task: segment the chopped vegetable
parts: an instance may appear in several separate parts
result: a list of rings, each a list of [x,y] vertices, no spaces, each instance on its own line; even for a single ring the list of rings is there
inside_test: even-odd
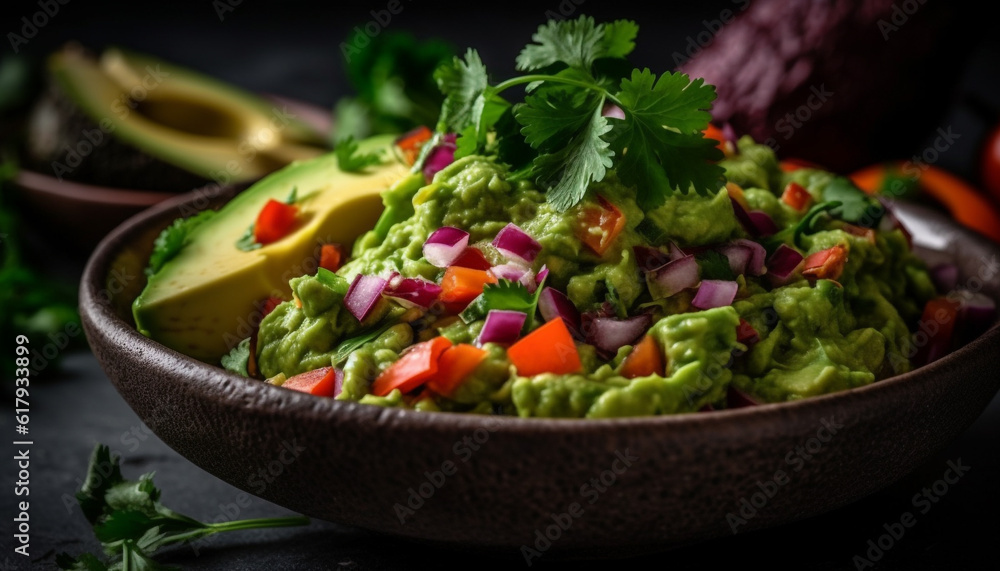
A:
[[[996,304],[993,299],[980,292],[962,292],[958,315],[958,319],[962,327],[962,332],[967,339],[973,339],[991,327],[996,322]]]
[[[754,210],[746,213],[754,230],[751,234],[754,236],[765,237],[770,236],[777,233],[778,229],[777,225],[770,215],[762,211]]]
[[[449,165],[455,160],[456,141],[456,136],[453,132],[443,135],[440,142],[431,149],[424,163],[423,172],[425,179],[429,184],[435,174]]]
[[[497,279],[486,271],[454,266],[447,268],[441,282],[442,291],[440,295],[441,302],[456,304],[467,304],[481,294],[486,284],[497,283]]]
[[[450,396],[454,391],[478,366],[488,356],[488,351],[469,344],[456,344],[446,349],[440,356],[437,374],[426,383],[427,388],[441,395]]]
[[[939,292],[949,292],[957,287],[959,279],[959,269],[955,264],[949,263],[942,263],[931,268],[929,272],[932,280]]]
[[[781,199],[785,204],[798,211],[803,211],[812,203],[813,199],[812,195],[803,187],[797,183],[793,181],[786,186],[782,194]]]
[[[703,280],[692,302],[692,306],[701,309],[709,309],[731,305],[735,299],[736,294],[738,290],[738,284],[734,281],[710,280]]]
[[[737,330],[737,341],[745,345],[750,346],[758,342],[759,340],[759,334],[749,322],[741,318]]]
[[[924,340],[915,335],[915,342],[919,348],[914,361],[919,364],[928,364],[944,356],[951,348],[959,307],[958,303],[943,297],[939,297],[929,300],[925,306],[920,322],[920,330],[924,335]]]
[[[466,250],[469,240],[469,233],[454,227],[445,226],[436,230],[428,237],[423,246],[423,253],[426,259],[433,265],[440,268],[445,268],[453,264],[460,255]]]
[[[337,272],[343,264],[344,258],[343,246],[339,244],[325,244],[321,246],[319,267],[323,268],[331,272]]]
[[[563,293],[551,287],[545,287],[541,293],[538,306],[542,316],[545,321],[550,321],[557,318],[563,319],[572,331],[579,331],[580,327],[580,315],[579,311],[569,298]]]
[[[635,345],[632,351],[625,359],[622,364],[621,371],[622,376],[629,379],[654,375],[665,376],[665,361],[661,350],[657,342],[647,334],[640,342]]]
[[[652,321],[651,314],[641,314],[625,319],[620,319],[608,317],[596,317],[590,321],[584,332],[587,342],[606,354],[613,355],[623,346],[632,344],[637,339],[648,329]]]
[[[799,267],[805,258],[795,249],[782,243],[775,251],[768,260],[767,266],[769,275],[781,280],[787,280]]]
[[[727,394],[727,407],[732,409],[756,406],[760,405],[761,403],[746,393],[730,384]]]
[[[840,245],[839,245],[817,252],[805,258],[802,267],[803,267],[802,274],[807,277],[814,279],[824,279],[837,280],[840,276],[843,270],[847,260],[847,249]]]
[[[507,344],[515,342],[519,337],[527,316],[524,312],[508,310],[493,309],[489,311],[477,341],[479,345],[491,342],[496,343]]]
[[[666,253],[657,248],[641,245],[632,246],[638,268],[645,272],[651,272],[661,267],[673,259],[668,252]]]
[[[256,243],[266,245],[275,242],[288,235],[292,230],[296,222],[297,206],[270,199],[261,210],[254,225],[253,235]]]
[[[581,361],[572,337],[563,319],[553,319],[536,329],[513,345],[507,351],[510,361],[517,369],[519,375],[530,376],[546,373],[565,374],[581,371]]]
[[[529,235],[513,223],[508,223],[497,235],[492,243],[501,253],[510,258],[530,264],[541,250],[541,245]]]
[[[381,295],[387,284],[386,280],[376,276],[367,276],[359,274],[354,279],[344,298],[344,304],[351,313],[359,321],[363,321],[371,312],[381,297]]]
[[[404,394],[417,388],[436,374],[439,368],[439,358],[446,349],[452,346],[451,341],[440,335],[431,340],[415,344],[404,354],[377,377],[371,388],[371,392],[376,396],[387,396],[393,389],[398,389]]]
[[[412,307],[429,308],[439,296],[442,290],[439,285],[422,278],[406,278],[396,275],[391,278],[381,295],[392,298],[405,307]]]
[[[696,287],[700,279],[700,269],[695,256],[689,255],[670,262],[646,275],[647,284],[653,299],[658,299],[670,297],[686,289]]]
[[[490,262],[486,258],[482,251],[474,247],[468,247],[460,253],[458,257],[454,259],[450,265],[479,270],[488,270],[492,267]]]
[[[576,234],[579,239],[599,257],[603,255],[625,227],[626,220],[624,215],[617,207],[602,196],[598,196],[598,204],[582,207],[580,215],[577,220],[578,224]]]
[[[288,379],[280,386],[318,396],[335,397],[339,395],[343,384],[343,371],[333,367],[325,367],[295,375]]]
[[[424,144],[432,138],[433,133],[427,126],[420,126],[400,136],[395,142],[396,147],[400,150],[406,163],[411,165],[415,164],[418,157]]]

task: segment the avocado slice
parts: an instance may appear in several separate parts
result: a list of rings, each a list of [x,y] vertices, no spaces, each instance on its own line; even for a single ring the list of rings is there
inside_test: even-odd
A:
[[[408,168],[392,153],[393,136],[380,136],[361,142],[359,152],[382,151],[383,163],[359,173],[341,172],[332,153],[307,161],[294,163],[264,178],[237,196],[212,217],[193,230],[188,244],[150,278],[144,290],[132,305],[136,326],[143,334],[177,351],[206,362],[216,362],[241,340],[249,336],[261,318],[260,303],[270,295],[290,299],[289,278],[316,272],[318,248],[324,243],[349,244],[374,225],[382,209],[380,193],[408,175]],[[235,245],[269,199],[285,201],[294,187],[297,195],[297,228],[288,236],[255,250],[243,251]]]
[[[210,181],[224,183],[254,180],[295,160],[311,159],[325,152],[323,136],[298,119],[286,109],[220,81],[146,55],[110,47],[97,59],[76,46],[69,46],[48,57],[49,89],[33,112],[29,125],[28,149],[33,168],[57,177],[111,186],[165,191],[186,190]]]

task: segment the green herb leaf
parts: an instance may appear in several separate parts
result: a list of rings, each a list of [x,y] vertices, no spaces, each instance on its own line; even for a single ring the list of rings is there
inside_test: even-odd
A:
[[[702,279],[734,281],[737,276],[733,272],[728,258],[723,254],[719,252],[710,250],[697,254],[696,259],[699,264],[701,273]]]
[[[687,75],[680,73],[665,73],[658,78],[647,70],[634,70],[630,79],[623,80],[618,96],[626,116],[625,121],[616,121],[613,149],[622,156],[616,168],[623,182],[636,187],[640,204],[646,207],[657,205],[675,189],[685,194],[691,188],[704,195],[717,191],[724,182],[724,169],[714,162],[722,159],[722,153],[715,146],[716,142],[703,136],[701,130],[706,128],[711,116],[707,111],[715,97],[714,87],[705,84],[703,79],[689,80]]]
[[[383,325],[377,328],[360,334],[354,337],[342,341],[337,347],[332,358],[332,366],[337,367],[342,366],[353,352],[362,346],[376,339],[389,329],[394,324],[390,322]]]
[[[186,219],[177,219],[160,233],[154,242],[154,247],[150,257],[149,264],[145,271],[147,276],[151,276],[160,271],[164,265],[172,259],[189,243],[191,233],[199,226],[210,219],[217,213],[213,210],[206,210]]]
[[[359,153],[359,143],[352,136],[348,136],[335,144],[334,153],[340,170],[347,172],[359,172],[370,166],[378,165],[382,162],[381,153],[375,152]]]
[[[255,224],[251,223],[235,244],[236,248],[242,251],[250,251],[258,249],[262,247],[262,245],[256,241],[255,234]]]
[[[297,186],[293,186],[293,187],[285,201],[285,203],[289,205],[293,205],[297,202],[298,198],[297,190]]]
[[[487,71],[478,53],[470,48],[466,53],[464,60],[454,56],[452,63],[442,65],[434,72],[434,77],[441,91],[445,96],[438,124],[438,131],[460,133],[469,125],[473,123],[473,108],[477,99],[486,89],[488,85]]]
[[[70,571],[109,571],[107,564],[102,561],[97,557],[89,553],[84,553],[75,558],[66,553],[59,553],[56,557],[56,563],[59,569]]]
[[[824,200],[830,202],[840,202],[840,207],[831,214],[847,222],[856,223],[863,221],[869,226],[876,225],[884,210],[876,199],[868,196],[845,177],[836,177],[829,182],[823,191]]]
[[[794,244],[801,248],[804,247],[800,241],[801,236],[806,233],[815,233],[818,229],[818,223],[821,215],[825,212],[831,211],[841,206],[840,201],[833,201],[831,202],[822,202],[813,206],[793,228],[793,240]]]
[[[597,57],[619,58],[623,58],[630,54],[635,48],[635,41],[639,28],[637,24],[633,21],[627,20],[619,20],[602,25],[604,29],[603,48],[603,53]]]
[[[227,370],[245,377],[249,377],[248,368],[250,353],[250,338],[244,339],[226,355],[222,356],[220,363]]]
[[[342,296],[347,294],[350,284],[344,277],[325,268],[317,268],[316,279],[325,286]]]
[[[522,283],[501,279],[495,284],[486,284],[482,294],[475,299],[470,304],[459,316],[466,324],[484,318],[490,310],[509,310],[527,312],[531,308],[533,296]]]
[[[540,26],[531,39],[537,43],[527,45],[518,56],[516,62],[518,71],[529,71],[547,67],[560,61],[572,67],[583,69],[589,69],[595,59],[606,54],[604,25],[596,25],[592,17],[582,17],[575,20],[550,21]]]

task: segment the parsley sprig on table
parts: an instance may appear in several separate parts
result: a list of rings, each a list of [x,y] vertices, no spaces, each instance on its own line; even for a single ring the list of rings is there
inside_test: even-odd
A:
[[[308,525],[309,519],[302,516],[241,520],[216,523],[204,523],[169,509],[160,503],[160,490],[154,486],[151,473],[142,475],[138,481],[127,480],[122,477],[118,456],[112,456],[107,445],[97,445],[92,454],[86,478],[76,498],[110,561],[105,561],[92,554],[86,553],[75,558],[63,552],[56,557],[59,568],[80,571],[154,571],[172,568],[157,563],[151,556],[160,548],[168,545],[192,541],[220,532],[273,527]]]
[[[435,70],[435,78],[445,97],[437,130],[459,133],[455,158],[475,154],[496,154],[499,160],[511,165],[514,176],[531,179],[548,192],[548,199],[557,210],[566,210],[582,200],[590,183],[603,180],[612,167],[622,182],[636,188],[638,201],[644,208],[658,205],[674,191],[708,194],[722,187],[724,170],[714,162],[723,158],[714,141],[702,136],[711,116],[708,110],[716,96],[714,87],[684,74],[667,72],[658,76],[647,69],[633,69],[625,58],[633,49],[638,27],[634,22],[622,20],[600,24],[585,15],[575,20],[551,21],[541,26],[517,58],[517,69],[526,73],[493,85],[478,53],[474,49]],[[524,102],[512,103],[500,95],[515,86],[525,86]],[[620,107],[625,119],[604,116],[607,105]]]

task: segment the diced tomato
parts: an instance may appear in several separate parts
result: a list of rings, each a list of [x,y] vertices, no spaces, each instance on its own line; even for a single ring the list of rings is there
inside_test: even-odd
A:
[[[779,162],[779,168],[784,172],[793,172],[804,168],[824,170],[823,167],[814,162],[802,159],[792,158],[788,158]]]
[[[544,373],[565,374],[577,372],[581,369],[581,362],[573,339],[563,319],[553,319],[533,331],[510,347],[507,352],[510,360],[515,366],[521,376],[532,376]]]
[[[459,344],[448,348],[440,355],[437,374],[427,382],[427,387],[437,393],[446,396],[451,395],[454,391],[478,366],[488,354],[486,350],[467,344]]]
[[[376,396],[387,396],[393,389],[398,389],[404,393],[412,391],[430,379],[439,371],[439,358],[452,344],[447,338],[440,336],[433,339],[412,346],[394,363],[377,377],[372,386],[372,393]]]
[[[319,266],[335,273],[343,264],[345,258],[343,245],[339,244],[323,244],[321,249]]]
[[[785,188],[780,199],[794,209],[799,211],[803,211],[809,206],[813,199],[812,195],[803,187],[796,182],[790,182]]]
[[[595,253],[600,256],[604,254],[625,227],[626,220],[624,215],[617,207],[602,196],[598,196],[598,204],[583,207],[581,212],[577,219],[576,236]],[[599,233],[593,230],[600,229]]]
[[[919,365],[930,363],[944,356],[951,348],[959,306],[957,302],[942,297],[927,301],[919,325],[919,329],[925,336],[926,342],[919,346],[914,361]],[[919,339],[922,335],[915,335],[914,340]]]
[[[448,304],[466,304],[470,302],[482,293],[486,283],[497,283],[497,279],[484,270],[478,270],[456,266],[450,266],[446,270],[441,283],[442,291],[438,299]]]
[[[271,198],[261,210],[254,225],[254,237],[256,242],[262,245],[270,244],[288,235],[294,227],[297,213],[297,207]]]
[[[451,265],[461,267],[479,270],[489,270],[492,266],[483,253],[477,248],[469,246],[465,248],[453,262]]]
[[[416,161],[420,153],[423,144],[430,140],[433,135],[432,131],[427,126],[420,126],[396,138],[395,144],[401,151],[405,160],[409,165],[413,165]]]
[[[622,364],[621,374],[626,378],[646,377],[655,374],[663,376],[665,372],[665,366],[664,359],[659,346],[651,336],[647,335],[634,346],[632,352],[627,356]]]
[[[849,234],[863,238],[869,243],[873,245],[876,243],[876,235],[874,230],[870,228],[866,228],[850,224],[845,224],[841,229]]]
[[[843,270],[847,260],[847,249],[840,245],[837,245],[828,249],[817,252],[805,258],[802,267],[803,267],[802,274],[807,277],[817,279],[824,279],[837,280],[840,276]]]
[[[296,375],[286,380],[281,386],[287,388],[319,396],[335,397],[338,392],[338,384],[342,383],[343,376],[343,372],[332,367],[325,367]]]
[[[737,330],[737,341],[748,346],[755,344],[759,339],[759,334],[751,324],[742,318],[741,317]]]

